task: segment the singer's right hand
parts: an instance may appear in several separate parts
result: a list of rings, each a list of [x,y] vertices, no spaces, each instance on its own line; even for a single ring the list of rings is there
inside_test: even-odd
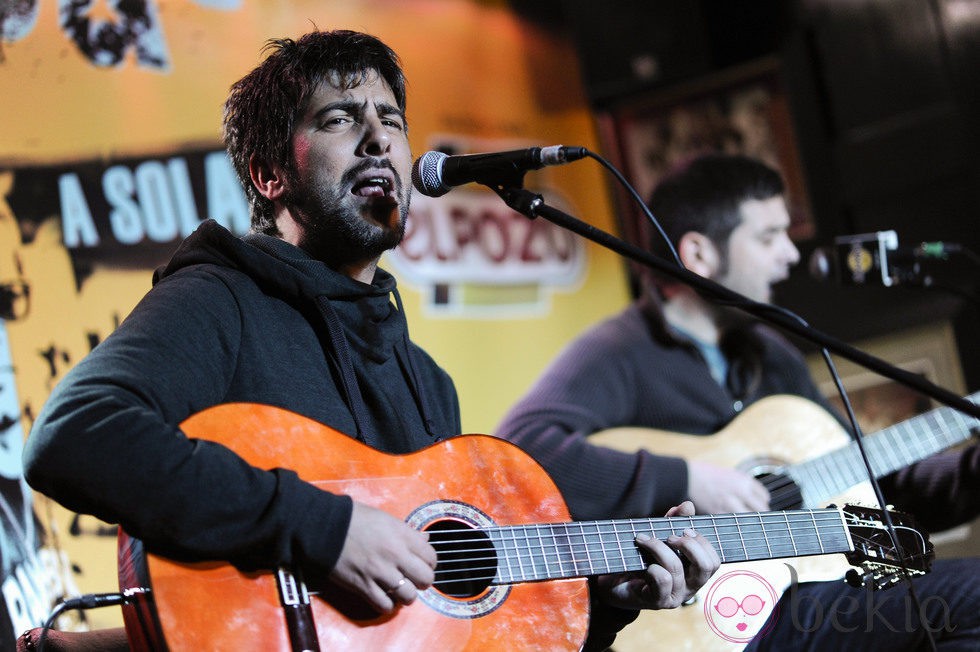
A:
[[[767,511],[769,507],[770,495],[764,486],[752,476],[740,471],[696,461],[688,461],[689,495],[699,514],[713,514],[734,512]]]

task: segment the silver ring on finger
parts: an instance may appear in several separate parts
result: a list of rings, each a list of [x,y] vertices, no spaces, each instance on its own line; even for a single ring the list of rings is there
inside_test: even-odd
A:
[[[403,576],[396,584],[396,585],[384,592],[388,595],[391,595],[399,590],[403,586],[408,582],[407,578]]]

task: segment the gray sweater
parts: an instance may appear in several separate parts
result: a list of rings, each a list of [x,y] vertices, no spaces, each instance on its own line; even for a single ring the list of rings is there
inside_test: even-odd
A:
[[[595,326],[565,348],[495,430],[497,434],[518,444],[541,462],[563,492],[574,519],[624,518],[657,516],[686,498],[688,479],[685,460],[646,452],[626,453],[589,443],[588,436],[598,431],[627,425],[695,435],[709,435],[722,429],[747,406],[768,395],[795,394],[819,403],[840,418],[818,391],[798,350],[776,332],[756,322],[746,322],[724,334],[721,345],[730,363],[726,384],[718,384],[697,347],[666,324],[656,304],[643,298],[615,316]],[[976,516],[980,510],[980,449],[974,446],[934,456],[881,480],[882,488],[895,505],[914,514],[925,529],[942,529]]]

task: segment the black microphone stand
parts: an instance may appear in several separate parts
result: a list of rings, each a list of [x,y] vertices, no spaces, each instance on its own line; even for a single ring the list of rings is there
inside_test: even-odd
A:
[[[707,298],[721,302],[730,303],[753,315],[821,346],[881,375],[896,381],[975,418],[980,418],[980,406],[930,382],[921,376],[897,367],[834,338],[797,320],[767,304],[753,301],[742,295],[612,235],[546,204],[542,196],[518,186],[490,186],[509,207],[531,219],[540,217],[639,263],[685,283]]]

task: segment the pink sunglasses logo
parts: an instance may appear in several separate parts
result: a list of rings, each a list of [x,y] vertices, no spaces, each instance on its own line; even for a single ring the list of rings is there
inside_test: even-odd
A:
[[[757,636],[765,635],[773,625],[770,619],[770,610],[772,618],[778,617],[777,595],[773,586],[759,574],[748,570],[735,570],[721,576],[707,587],[707,592],[704,596],[703,610],[708,625],[717,636],[730,642],[745,644]]]
[[[716,611],[723,617],[728,618],[735,616],[740,608],[746,615],[753,616],[759,614],[767,603],[757,595],[751,594],[744,597],[741,603],[731,597],[726,596],[720,599],[714,606]]]

